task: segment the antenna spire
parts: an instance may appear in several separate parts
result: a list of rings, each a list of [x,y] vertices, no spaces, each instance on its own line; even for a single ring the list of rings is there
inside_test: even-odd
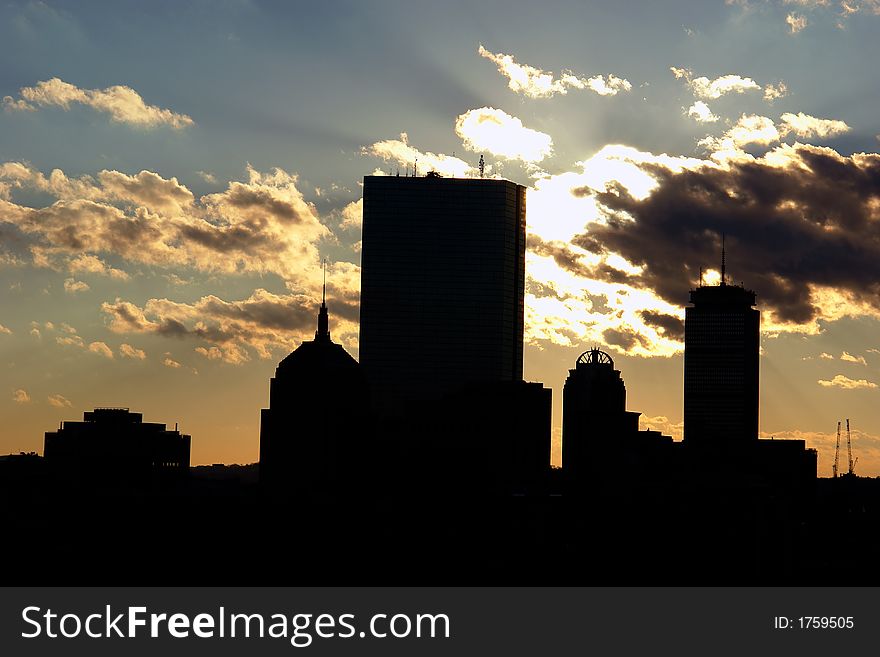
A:
[[[721,277],[721,284],[722,286],[726,285],[726,258],[725,237],[725,233],[722,233],[722,244]]]
[[[319,311],[317,329],[315,335],[315,342],[330,342],[329,322],[328,311],[326,305],[326,259],[322,259],[323,288],[322,289],[322,302]]]
[[[479,168],[480,177],[483,178],[484,176],[485,163],[483,155],[481,154],[478,166]]]

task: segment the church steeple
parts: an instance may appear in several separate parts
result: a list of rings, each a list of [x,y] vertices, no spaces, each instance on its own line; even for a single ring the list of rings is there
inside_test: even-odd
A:
[[[326,275],[325,262],[322,261],[323,282],[322,297],[322,303],[319,312],[317,329],[315,335],[315,341],[326,342],[331,342],[329,327],[329,322],[328,311],[326,305]]]

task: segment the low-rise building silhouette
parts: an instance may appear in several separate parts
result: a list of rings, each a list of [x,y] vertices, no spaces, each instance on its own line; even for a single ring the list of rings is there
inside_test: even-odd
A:
[[[131,412],[128,408],[98,408],[83,413],[83,421],[63,421],[58,431],[45,432],[44,457],[48,470],[54,477],[87,487],[111,485],[136,486],[179,478],[187,474],[190,464],[191,437],[176,429],[170,430],[162,423],[144,423],[142,413]]]

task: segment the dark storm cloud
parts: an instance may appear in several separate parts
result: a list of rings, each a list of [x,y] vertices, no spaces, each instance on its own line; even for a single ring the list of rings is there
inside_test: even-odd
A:
[[[608,345],[616,346],[627,352],[631,350],[638,345],[646,348],[650,347],[650,341],[640,334],[626,327],[622,327],[618,329],[614,328],[608,328],[603,331],[603,338]]]
[[[684,325],[681,319],[675,316],[655,311],[645,310],[638,313],[646,325],[661,329],[664,336],[677,341],[684,341]]]
[[[676,173],[660,165],[642,165],[660,184],[646,199],[636,199],[620,186],[595,194],[607,214],[607,224],[592,223],[587,232],[576,237],[572,242],[593,253],[618,253],[643,270],[637,281],[672,303],[685,305],[688,291],[698,281],[700,265],[719,269],[721,235],[726,234],[729,277],[755,290],[763,307],[772,309],[781,321],[804,323],[815,319],[820,311],[807,286],[828,286],[880,309],[880,154],[860,154],[844,157],[830,149],[799,145],[775,150],[776,158],[729,162],[725,167],[706,167]],[[603,280],[614,280],[597,270]]]
[[[563,269],[577,276],[585,278],[598,279],[609,282],[624,284],[631,284],[638,281],[638,279],[603,262],[593,265],[583,262],[580,255],[561,242],[550,242],[544,241],[536,235],[530,234],[527,238],[527,246],[529,250],[540,256],[553,258],[554,262]]]

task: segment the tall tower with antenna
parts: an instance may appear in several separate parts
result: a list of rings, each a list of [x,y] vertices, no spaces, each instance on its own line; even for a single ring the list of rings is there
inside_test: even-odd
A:
[[[758,439],[759,417],[759,379],[760,313],[756,308],[755,292],[727,282],[726,235],[721,235],[721,280],[718,286],[700,286],[690,292],[691,307],[686,308],[684,370],[684,442],[696,446],[730,446],[754,443]]]

